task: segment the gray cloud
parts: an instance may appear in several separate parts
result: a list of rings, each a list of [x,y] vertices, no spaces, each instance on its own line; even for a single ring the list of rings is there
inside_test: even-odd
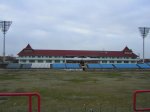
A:
[[[149,24],[150,0],[112,0],[104,0],[106,1],[98,0],[85,0],[87,1],[81,0],[14,0],[0,0],[0,6],[1,20],[12,20],[13,22],[11,27],[6,36],[7,39],[6,44],[6,48],[7,54],[11,54],[15,55],[23,48],[29,43],[30,43],[33,48],[40,49],[61,49],[98,50],[122,50],[126,46],[132,49],[136,53],[142,55],[142,39],[138,30],[138,26],[150,26]],[[146,44],[145,48],[146,52],[146,57],[150,59],[150,54],[148,51],[150,41],[149,36],[146,39]],[[2,48],[1,46],[0,53],[2,55]],[[0,37],[2,37],[2,33],[1,32]],[[2,45],[2,38],[0,40]]]

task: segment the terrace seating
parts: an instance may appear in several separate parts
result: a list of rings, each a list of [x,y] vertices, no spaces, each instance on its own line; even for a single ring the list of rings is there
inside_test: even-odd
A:
[[[113,69],[115,67],[111,64],[100,64],[100,67],[101,65],[103,69]]]
[[[135,64],[112,64],[118,69],[138,69],[139,67]]]
[[[66,69],[66,64],[62,63],[54,63],[53,65],[52,63],[52,68],[55,69]]]
[[[136,64],[140,67],[138,68],[145,69],[150,69],[150,66],[148,64],[144,63],[140,64]]]
[[[50,64],[48,63],[32,63],[31,69],[32,68],[50,68]]]
[[[33,64],[23,64],[22,67],[24,69],[31,69],[31,65]]]
[[[80,64],[72,63],[67,63],[66,66],[67,69],[81,69],[81,68]]]
[[[40,68],[50,68],[50,64],[48,63],[41,63],[40,66]]]
[[[150,62],[147,62],[149,63],[145,63],[148,64],[150,67]]]
[[[39,68],[40,66],[40,64],[38,63],[32,63],[31,68]]]
[[[92,69],[101,69],[103,67],[99,64],[87,64],[87,68]]]
[[[16,63],[12,63],[8,64],[6,68],[9,69],[18,69],[22,66],[20,64]]]

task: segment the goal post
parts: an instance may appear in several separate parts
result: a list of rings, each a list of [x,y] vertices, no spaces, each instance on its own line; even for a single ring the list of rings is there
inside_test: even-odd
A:
[[[3,97],[11,96],[9,97],[20,96],[18,97],[23,96],[28,97],[28,112],[32,112],[32,98],[34,95],[37,99],[37,112],[41,112],[41,98],[39,93],[34,93],[30,92],[32,93],[28,92],[30,93],[0,93],[0,96],[5,96]]]
[[[137,99],[141,93],[142,94],[149,93],[149,96],[148,96],[150,99],[150,90],[136,90],[135,92],[134,90],[133,97],[133,106],[134,112],[141,112],[150,111],[150,107],[139,107],[137,106],[137,102],[138,100]],[[147,103],[148,103],[148,102],[147,101]]]

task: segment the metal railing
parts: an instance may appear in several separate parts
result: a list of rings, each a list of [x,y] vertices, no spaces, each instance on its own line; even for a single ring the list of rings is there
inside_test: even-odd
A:
[[[36,96],[37,98],[37,102],[38,100],[37,104],[38,108],[37,106],[37,112],[41,112],[41,98],[39,93],[0,93],[0,96],[24,96],[28,97],[28,112],[32,112],[32,96]]]
[[[150,108],[143,108],[139,107],[141,108],[137,107],[137,95],[141,93],[150,93],[150,90],[136,90],[135,92],[134,90],[133,97],[133,108],[134,112],[139,112],[150,111]]]

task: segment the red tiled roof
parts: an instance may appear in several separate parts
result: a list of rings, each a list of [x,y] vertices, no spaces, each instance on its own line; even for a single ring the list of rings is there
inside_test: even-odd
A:
[[[127,54],[126,54],[122,51],[96,51],[80,50],[42,50],[32,49],[31,47],[30,51],[31,50],[30,52],[25,50],[30,50],[28,49],[29,47],[28,45],[27,47],[23,49],[20,53],[17,54],[20,56],[93,56],[93,57],[97,56],[104,57],[137,57],[137,55],[133,53]]]

